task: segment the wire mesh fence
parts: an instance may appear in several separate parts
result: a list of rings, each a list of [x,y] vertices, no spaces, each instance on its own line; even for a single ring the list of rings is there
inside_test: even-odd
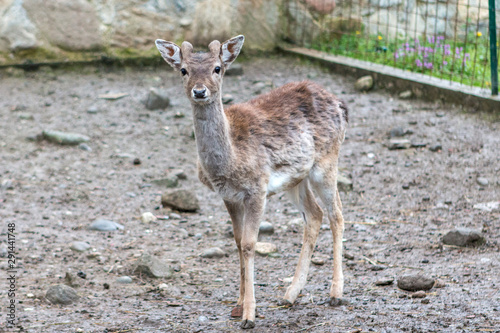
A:
[[[500,0],[300,0],[283,0],[285,14],[284,35],[285,40],[297,45],[322,51],[395,67],[477,87],[491,89],[493,94],[498,90],[498,45],[500,30]]]

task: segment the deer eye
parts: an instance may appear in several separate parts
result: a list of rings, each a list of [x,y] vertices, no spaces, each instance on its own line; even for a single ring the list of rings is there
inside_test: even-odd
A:
[[[215,72],[215,73],[219,74],[221,70],[221,69],[218,65],[217,68],[216,66],[214,70]]]
[[[184,68],[183,68],[180,70],[183,76],[187,74],[187,70]]]

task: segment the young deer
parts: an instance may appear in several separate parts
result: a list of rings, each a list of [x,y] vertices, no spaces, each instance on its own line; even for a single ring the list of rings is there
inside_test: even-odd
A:
[[[342,256],[342,241],[344,225],[336,179],[339,150],[343,141],[348,118],[348,110],[344,103],[318,85],[308,81],[290,83],[245,103],[234,105],[224,109],[221,98],[221,89],[224,73],[239,54],[245,38],[241,35],[222,43],[216,40],[209,44],[209,53],[193,53],[193,46],[185,40],[180,47],[173,43],[158,39],[156,45],[166,62],[181,73],[185,91],[193,109],[195,134],[198,154],[198,171],[201,182],[221,196],[230,215],[240,259],[240,293],[237,305],[232,312],[232,316],[242,316],[241,328],[253,328],[255,324],[254,265],[254,247],[258,238],[259,226],[267,198],[274,194],[285,191],[305,219],[305,225],[302,248],[292,284],[288,288],[281,304],[292,305],[305,285],[311,259],[324,213],[314,197],[313,188],[325,205],[333,236],[333,276],[329,302],[332,306],[339,304],[343,289]]]

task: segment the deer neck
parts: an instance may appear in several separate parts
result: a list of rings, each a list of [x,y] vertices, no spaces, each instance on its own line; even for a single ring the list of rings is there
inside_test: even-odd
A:
[[[224,111],[220,96],[215,102],[209,104],[201,105],[193,103],[194,126],[198,153],[200,162],[205,170],[212,176],[222,176],[228,171],[234,160],[234,150],[231,140],[229,123]]]

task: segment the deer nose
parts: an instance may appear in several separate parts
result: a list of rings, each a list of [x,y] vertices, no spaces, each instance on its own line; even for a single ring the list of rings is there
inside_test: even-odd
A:
[[[193,89],[193,94],[195,98],[204,98],[206,94],[206,88],[202,88],[204,89],[196,90],[198,89]]]

